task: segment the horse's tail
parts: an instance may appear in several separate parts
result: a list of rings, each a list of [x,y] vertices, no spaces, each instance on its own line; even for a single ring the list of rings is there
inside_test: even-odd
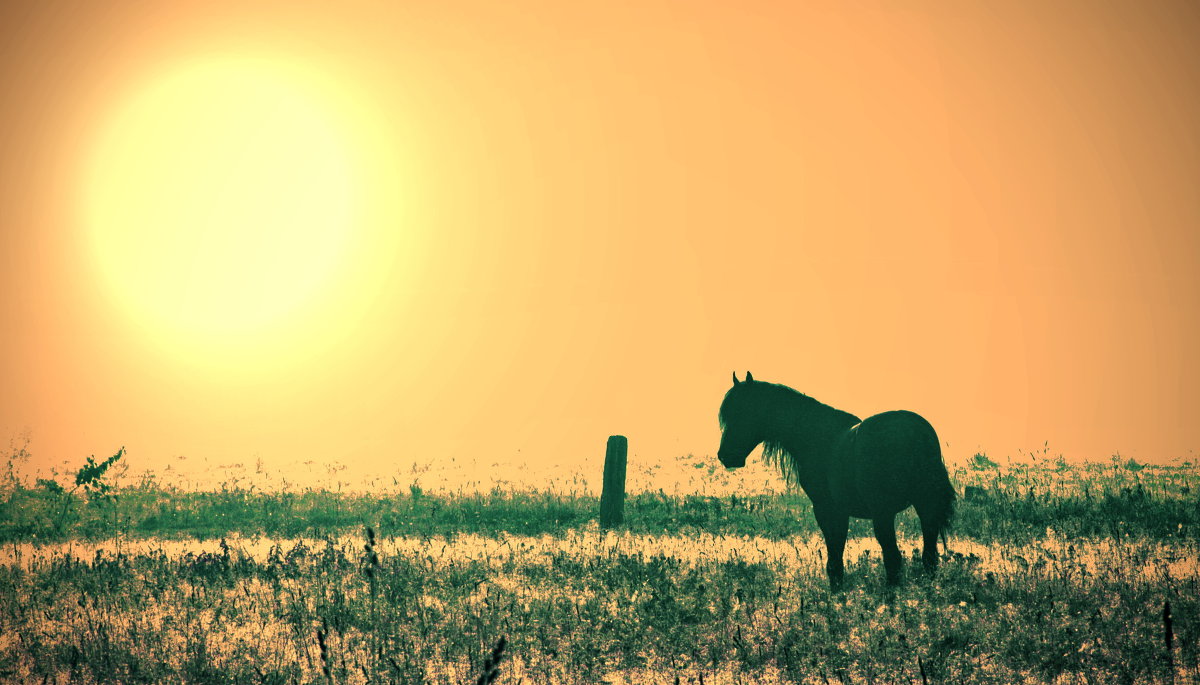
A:
[[[948,472],[944,464],[939,445],[938,454],[938,472],[935,477],[937,486],[936,491],[936,497],[934,513],[936,526],[942,539],[944,550],[949,553],[947,537],[947,532],[955,512],[957,493],[950,480]]]
[[[957,494],[948,474],[941,451],[940,443],[934,434],[928,453],[932,458],[927,466],[927,482],[930,494],[929,505],[923,514],[932,517],[931,522],[942,540],[944,548],[948,551],[947,532],[954,514]]]

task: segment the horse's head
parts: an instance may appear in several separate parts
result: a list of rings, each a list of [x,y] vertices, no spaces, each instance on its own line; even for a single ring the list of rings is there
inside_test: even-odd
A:
[[[730,469],[744,466],[748,456],[765,438],[762,424],[763,416],[756,406],[756,393],[760,389],[750,373],[746,373],[745,380],[739,382],[734,371],[733,378],[733,386],[726,394],[719,411],[719,420],[722,430],[722,436],[718,454],[719,461],[726,467]]]

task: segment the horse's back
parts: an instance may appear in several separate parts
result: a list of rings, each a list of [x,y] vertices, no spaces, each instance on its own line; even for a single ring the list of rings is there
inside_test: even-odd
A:
[[[869,518],[894,514],[917,502],[940,479],[946,478],[938,437],[930,423],[914,412],[899,410],[875,414],[849,429],[839,443],[835,463],[830,475],[833,494],[853,516]]]
[[[866,440],[865,445],[884,450],[899,450],[917,459],[928,457],[930,452],[934,452],[940,461],[941,457],[939,440],[933,427],[929,422],[917,413],[905,410],[898,410],[880,413],[867,418],[858,427],[859,434]]]

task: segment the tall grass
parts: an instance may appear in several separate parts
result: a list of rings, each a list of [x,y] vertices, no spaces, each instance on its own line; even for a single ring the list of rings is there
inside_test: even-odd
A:
[[[886,589],[868,522],[857,522],[847,552],[848,591],[830,594],[823,570],[824,551],[805,498],[774,494],[712,496],[639,492],[627,500],[625,528],[607,535],[597,529],[598,498],[585,493],[514,491],[433,495],[414,487],[375,496],[322,490],[264,492],[236,485],[199,493],[142,481],[108,489],[101,497],[10,476],[0,493],[0,679],[13,682],[382,682],[445,683],[742,682],[853,683],[913,682],[1200,683],[1200,501],[1194,467],[1149,467],[1119,459],[1106,464],[1068,465],[1055,460],[1001,466],[982,456],[952,474],[962,497],[942,569],[931,579],[911,565],[905,585]],[[920,526],[910,515],[900,521],[901,549],[916,555]]]
[[[382,535],[526,534],[561,534],[595,520],[600,500],[591,494],[542,491],[502,491],[430,494],[416,488],[383,494],[346,493],[327,490],[265,491],[233,484],[214,491],[186,491],[145,481],[106,491],[103,497],[67,491],[48,480],[32,485],[12,480],[0,493],[0,542],[52,542],[75,538],[102,539],[114,536],[205,539],[231,535],[284,537],[319,536],[365,525],[376,526]],[[953,534],[983,541],[1007,541],[1015,544],[1042,536],[1048,528],[1065,537],[1142,535],[1158,538],[1195,538],[1200,532],[1200,478],[1195,468],[1142,466],[1124,463],[1106,464],[959,468],[953,475],[961,496],[953,526]],[[759,535],[775,539],[818,532],[808,499],[799,494],[668,495],[658,491],[631,494],[626,501],[626,528],[636,532],[667,534],[693,530],[735,535]],[[920,526],[910,511],[898,518],[900,533],[915,534]],[[870,523],[859,521],[852,534],[868,534]]]
[[[129,682],[398,682],[463,683],[502,669],[498,682],[590,683],[622,678],[629,682],[670,682],[703,676],[710,682],[906,682],[918,679],[918,658],[932,682],[1162,682],[1197,678],[1200,602],[1194,542],[1055,542],[1024,548],[977,544],[946,559],[938,577],[926,578],[911,567],[908,583],[893,591],[883,586],[876,553],[867,543],[850,550],[848,591],[830,594],[819,559],[820,541],[600,533],[594,529],[564,538],[538,537],[378,538],[368,552],[362,536],[258,545],[226,542],[186,551],[152,542],[118,551],[87,548],[85,542],[28,552],[0,567],[1,674],[14,681]],[[1174,639],[1173,665],[1163,644],[1163,601],[1171,602]],[[502,635],[507,639],[504,662],[488,661]]]

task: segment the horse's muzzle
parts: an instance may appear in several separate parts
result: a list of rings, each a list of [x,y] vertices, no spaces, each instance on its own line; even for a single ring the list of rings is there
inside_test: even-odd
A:
[[[728,469],[733,469],[743,467],[746,461],[746,456],[741,456],[740,458],[727,454],[723,454],[719,452],[717,456],[720,462]]]

